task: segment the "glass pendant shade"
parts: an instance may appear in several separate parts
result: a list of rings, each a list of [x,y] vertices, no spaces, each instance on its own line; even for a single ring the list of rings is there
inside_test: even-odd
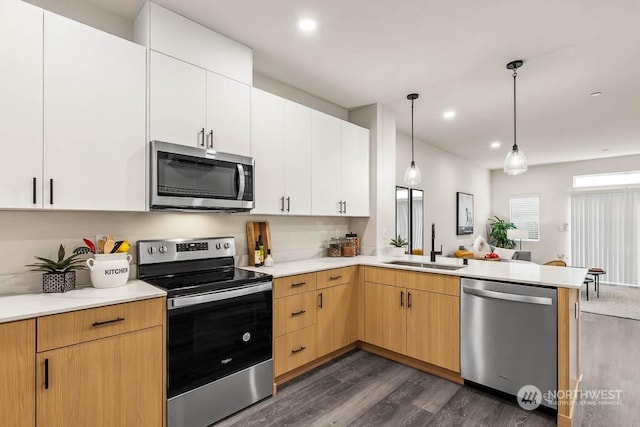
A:
[[[415,161],[412,161],[410,165],[406,170],[404,176],[404,183],[410,186],[415,186],[421,182],[421,172],[419,168],[415,165]]]
[[[522,174],[527,171],[527,162],[524,153],[515,146],[513,150],[508,153],[505,159],[504,166],[504,173],[511,175],[518,175]]]

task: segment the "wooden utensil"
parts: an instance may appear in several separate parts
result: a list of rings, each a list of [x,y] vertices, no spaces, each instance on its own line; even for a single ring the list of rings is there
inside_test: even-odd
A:
[[[112,253],[113,248],[114,250],[115,243],[113,239],[109,237],[104,244],[103,253],[108,254]]]

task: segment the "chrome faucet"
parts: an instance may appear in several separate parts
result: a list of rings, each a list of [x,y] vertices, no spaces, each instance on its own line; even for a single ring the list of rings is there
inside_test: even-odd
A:
[[[436,260],[436,255],[442,255],[442,246],[441,244],[440,251],[435,251],[435,223],[432,223],[432,230],[431,243],[430,262],[435,262]]]

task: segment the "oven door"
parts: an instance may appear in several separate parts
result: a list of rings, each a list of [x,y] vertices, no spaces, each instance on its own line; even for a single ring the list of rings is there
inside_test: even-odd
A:
[[[168,300],[168,343],[167,358],[168,380],[168,399],[268,360],[272,359],[272,284],[270,281],[222,292],[174,298]]]
[[[196,147],[191,147],[157,141],[151,141],[150,181],[151,189],[150,207],[154,209],[194,209],[242,211],[253,208],[253,158],[214,151]]]

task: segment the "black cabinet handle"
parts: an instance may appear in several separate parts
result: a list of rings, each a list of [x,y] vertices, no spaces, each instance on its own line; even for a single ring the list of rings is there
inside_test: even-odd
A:
[[[208,135],[208,139],[210,142],[207,148],[209,148],[213,149],[213,130],[211,130]]]
[[[332,281],[338,280],[342,278],[342,275],[338,275],[336,276],[330,276],[329,280]]]
[[[44,370],[45,368],[44,377],[44,388],[47,389],[49,388],[49,360],[47,357],[44,361]]]
[[[344,210],[343,208],[344,212],[342,213],[346,214],[347,212],[347,202],[345,201],[343,202]]]
[[[411,293],[409,292],[407,292],[407,308],[411,308],[412,305],[411,300]]]
[[[33,204],[35,204],[37,203],[36,194],[37,178],[35,177],[33,177],[32,184],[32,196]]]
[[[323,308],[323,293],[321,293],[323,292],[319,293],[319,300],[320,298],[319,308]]]
[[[306,349],[306,347],[302,346],[298,347],[300,348],[294,349],[290,352],[293,354],[297,353]]]
[[[342,203],[344,202],[340,201],[339,202],[339,213],[342,214],[343,212],[342,207]]]
[[[287,202],[287,212],[290,212],[290,197],[288,197],[286,198]]]
[[[200,146],[204,148],[205,146],[205,128],[202,128],[199,134],[201,134],[201,139]]]
[[[293,317],[306,313],[306,310],[299,310],[301,311],[293,312],[291,314],[292,318]]]
[[[126,319],[119,317],[117,318],[105,321],[99,322],[94,322],[92,325],[93,327],[120,322],[124,321]]]
[[[284,212],[284,204],[285,198],[283,195],[281,198],[281,212]]]
[[[55,202],[53,202],[54,198],[53,193],[53,180],[51,177],[50,182],[50,203],[51,205]]]
[[[400,306],[403,307],[404,305],[404,293],[402,290],[400,293]]]
[[[296,283],[292,283],[291,286],[292,288],[299,287],[307,284],[305,283],[307,282],[300,282]]]

